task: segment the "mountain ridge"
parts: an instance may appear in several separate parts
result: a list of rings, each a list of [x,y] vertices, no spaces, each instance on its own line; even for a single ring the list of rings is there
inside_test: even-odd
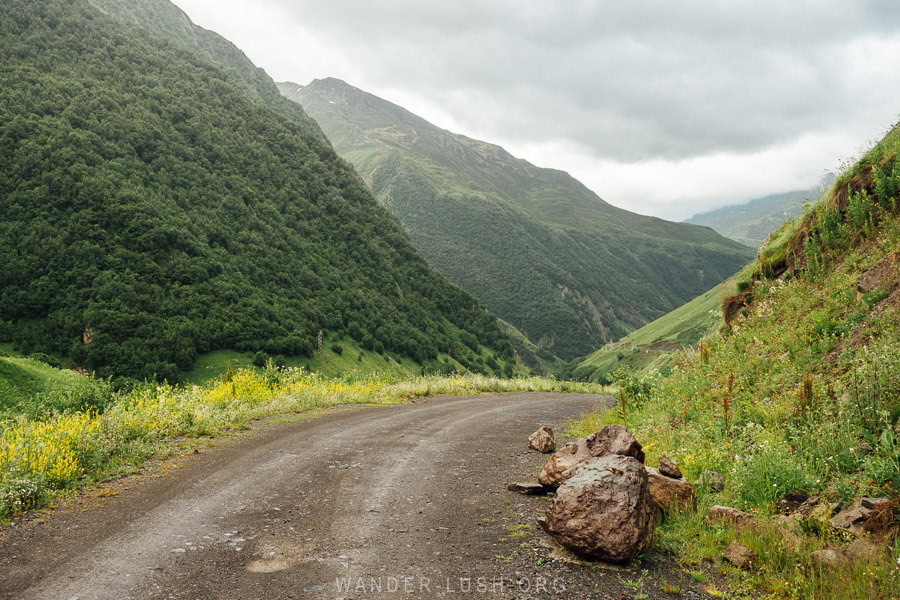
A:
[[[730,205],[696,214],[683,222],[708,226],[725,236],[752,247],[758,247],[763,244],[768,235],[775,231],[786,221],[800,214],[806,204],[815,202],[831,185],[837,177],[832,173],[827,173],[818,185],[814,187],[773,194],[752,199],[739,204]]]
[[[183,10],[168,0],[86,0],[89,4],[114,20],[136,26],[158,40],[164,41],[220,70],[223,74],[243,88],[245,92],[282,116],[299,124],[311,133],[325,139],[317,124],[302,109],[285,102],[275,83],[262,68],[257,66],[234,44],[219,34],[195,24]]]
[[[632,213],[611,205],[566,172],[538,167],[498,146],[439,128],[402,107],[334,78],[324,78],[303,86],[289,82],[277,83],[283,95],[299,103],[317,121],[338,153],[351,163],[382,204],[398,219],[415,245],[443,274],[480,299],[499,317],[515,326],[542,349],[567,359],[584,354],[665,313],[721,281],[753,256],[751,250],[704,227],[682,225]]]

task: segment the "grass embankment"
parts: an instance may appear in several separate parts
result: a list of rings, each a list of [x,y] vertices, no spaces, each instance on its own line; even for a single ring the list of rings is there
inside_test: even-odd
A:
[[[295,368],[277,368],[270,363],[265,369],[243,369],[209,386],[176,387],[164,385],[147,385],[128,393],[117,394],[101,381],[83,378],[92,384],[92,393],[78,396],[83,405],[76,407],[70,403],[71,389],[58,389],[55,393],[41,397],[42,410],[32,402],[29,416],[22,415],[0,422],[0,519],[25,510],[45,505],[61,494],[104,479],[114,473],[131,473],[163,447],[162,441],[180,436],[214,436],[227,430],[245,428],[254,419],[280,414],[304,412],[341,404],[390,404],[436,394],[471,394],[507,391],[551,391],[600,392],[600,386],[534,378],[505,380],[478,375],[424,376],[400,381],[372,375],[330,379]]]
[[[616,342],[608,344],[576,362],[572,372],[573,377],[578,380],[600,382],[612,379],[616,370],[625,369],[631,372],[640,371],[660,371],[665,373],[676,350],[696,345],[703,338],[716,332],[724,322],[720,308],[723,297],[734,293],[738,281],[746,279],[750,272],[749,268],[744,268],[732,277],[669,313],[631,333]]]
[[[34,359],[15,356],[0,356],[0,420],[8,416],[25,415],[34,417],[48,409],[64,410],[68,406],[83,406],[82,397],[88,398],[94,395],[96,382],[71,370],[55,368],[47,364]]]
[[[804,492],[845,507],[857,497],[900,497],[900,290],[897,286],[900,231],[897,202],[900,190],[900,166],[894,167],[900,134],[897,128],[837,182],[815,209],[784,228],[763,251],[752,276],[727,303],[731,318],[725,332],[706,341],[699,349],[679,353],[669,377],[626,376],[621,383],[626,405],[573,425],[573,434],[584,435],[609,422],[624,423],[644,445],[650,466],[663,454],[675,460],[692,482],[708,469],[724,475],[725,491],[717,495],[698,485],[698,512],[670,515],[659,529],[657,545],[678,555],[687,570],[698,570],[707,558],[715,561],[733,584],[733,592],[751,597],[888,599],[900,597],[899,542],[882,543],[880,553],[867,557],[851,554],[840,567],[820,565],[811,553],[824,548],[846,550],[848,539],[823,523],[812,523],[794,539],[781,533],[776,525],[777,501],[789,492]],[[745,531],[708,526],[703,519],[711,504],[733,505],[757,516],[759,525]],[[751,570],[739,571],[719,562],[722,549],[735,538],[757,553]],[[882,273],[877,286],[856,286],[873,273]]]

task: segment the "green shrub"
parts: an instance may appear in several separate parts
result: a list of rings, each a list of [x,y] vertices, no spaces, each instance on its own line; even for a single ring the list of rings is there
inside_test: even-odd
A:
[[[269,359],[269,355],[265,352],[261,351],[257,351],[254,356],[252,362],[253,365],[259,367],[264,367]]]

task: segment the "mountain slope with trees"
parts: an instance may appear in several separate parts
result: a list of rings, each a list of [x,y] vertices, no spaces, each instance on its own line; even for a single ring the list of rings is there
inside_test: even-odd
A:
[[[202,354],[219,348],[300,356],[316,353],[320,332],[333,332],[365,348],[431,362],[442,352],[473,370],[495,370],[513,352],[494,315],[427,265],[395,222],[315,128],[268,107],[235,78],[193,54],[108,16],[88,2],[13,0],[0,24],[0,212],[0,341],[14,341],[23,353],[40,352],[66,358],[99,374],[176,379]]]
[[[178,7],[168,0],[89,0],[90,4],[114,19],[140,28],[153,38],[186,52],[217,69],[251,97],[282,116],[295,122],[311,133],[324,137],[318,126],[300,107],[284,98],[275,83],[262,68],[258,67],[235,45],[217,33],[198,26]]]
[[[422,254],[447,277],[468,291],[544,350],[565,359],[583,355],[660,316],[725,279],[753,256],[751,249],[724,238],[707,228],[678,224],[636,214],[611,206],[563,171],[539,168],[510,155],[502,148],[445,131],[395,105],[330,77],[304,86],[280,82],[282,94],[300,103],[321,127],[339,153],[351,162],[384,206],[394,214]]]

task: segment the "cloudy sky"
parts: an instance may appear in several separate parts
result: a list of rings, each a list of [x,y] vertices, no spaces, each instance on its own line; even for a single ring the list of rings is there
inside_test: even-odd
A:
[[[827,170],[835,170],[881,136],[900,116],[900,0],[683,0],[438,0],[174,0],[196,23],[226,36],[275,79],[305,84],[315,78],[336,77],[407,108],[441,127],[500,145],[535,164],[567,170],[609,202],[642,213],[680,220],[697,212],[775,192],[814,186]]]

